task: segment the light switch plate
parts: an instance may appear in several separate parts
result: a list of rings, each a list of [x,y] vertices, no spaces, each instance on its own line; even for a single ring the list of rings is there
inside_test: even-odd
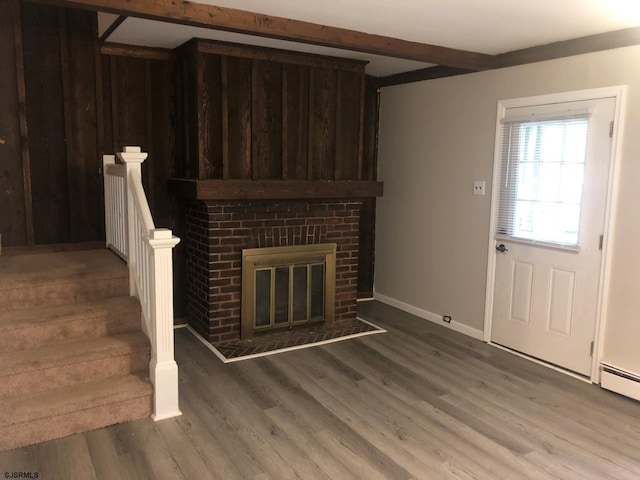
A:
[[[474,181],[473,191],[474,195],[480,195],[484,196],[485,194],[485,181]]]

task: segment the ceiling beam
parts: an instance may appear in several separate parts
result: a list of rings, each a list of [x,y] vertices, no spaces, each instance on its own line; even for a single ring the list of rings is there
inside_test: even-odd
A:
[[[379,87],[384,87],[434,79],[460,75],[469,73],[473,73],[473,70],[442,66],[434,66],[422,69],[414,70],[390,75],[378,78],[375,84]]]
[[[151,47],[137,46],[108,42],[100,45],[100,52],[102,55],[115,56],[120,56],[151,60],[169,61],[174,61],[176,57],[174,50]]]
[[[302,21],[180,0],[22,0],[59,6],[100,11],[122,15],[246,34],[348,50],[478,71],[491,67],[493,59],[491,55],[398,39]]]
[[[495,68],[500,68],[548,60],[565,57],[630,46],[640,44],[640,26],[625,29],[587,36],[509,52],[495,56]]]
[[[493,63],[490,69],[497,69],[577,55],[636,45],[640,44],[640,26],[625,29],[587,36],[504,53],[492,57]],[[377,87],[384,87],[465,74],[474,72],[473,70],[443,66],[436,66],[380,77],[376,81]]]
[[[127,17],[123,15],[120,15],[104,32],[99,38],[100,41],[105,42],[114,31],[125,21]]]

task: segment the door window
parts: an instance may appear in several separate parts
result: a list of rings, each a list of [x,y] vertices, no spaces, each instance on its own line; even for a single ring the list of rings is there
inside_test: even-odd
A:
[[[588,127],[588,116],[534,121],[504,121],[502,131],[502,151],[500,197],[498,220],[498,235],[527,241],[548,243],[572,247],[578,247]]]

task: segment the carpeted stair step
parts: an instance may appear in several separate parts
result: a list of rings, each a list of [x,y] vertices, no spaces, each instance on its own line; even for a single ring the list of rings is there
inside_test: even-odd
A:
[[[150,342],[141,329],[141,312],[139,300],[129,297],[129,277],[126,264],[109,250],[63,252],[6,257],[0,257],[0,364],[3,368],[0,372],[0,451],[12,449],[139,418],[151,415],[153,388],[147,377],[150,357]]]
[[[125,263],[111,252],[106,250],[94,250],[5,257],[0,257],[0,308],[3,312],[34,307],[67,304],[128,295],[128,271]]]
[[[125,375],[54,390],[2,401],[0,412],[0,451],[4,451],[99,428],[114,424],[146,417],[151,414],[152,388],[148,380],[139,375]]]
[[[133,297],[125,296],[96,300],[91,302],[24,309],[0,313],[0,352],[9,352],[50,346],[54,344],[83,339],[90,339],[136,331],[140,331],[141,319],[141,311],[139,301]]]
[[[21,396],[25,396],[44,391],[131,373],[144,372],[148,369],[150,354],[150,344],[144,333],[137,332],[66,343],[35,349],[0,353],[0,363],[3,367],[0,373],[0,399]],[[5,403],[0,400],[0,407]]]

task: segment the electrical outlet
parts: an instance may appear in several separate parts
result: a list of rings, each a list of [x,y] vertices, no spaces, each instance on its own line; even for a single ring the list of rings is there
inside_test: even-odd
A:
[[[485,194],[485,181],[474,181],[473,190],[474,195],[479,195],[484,196]]]

